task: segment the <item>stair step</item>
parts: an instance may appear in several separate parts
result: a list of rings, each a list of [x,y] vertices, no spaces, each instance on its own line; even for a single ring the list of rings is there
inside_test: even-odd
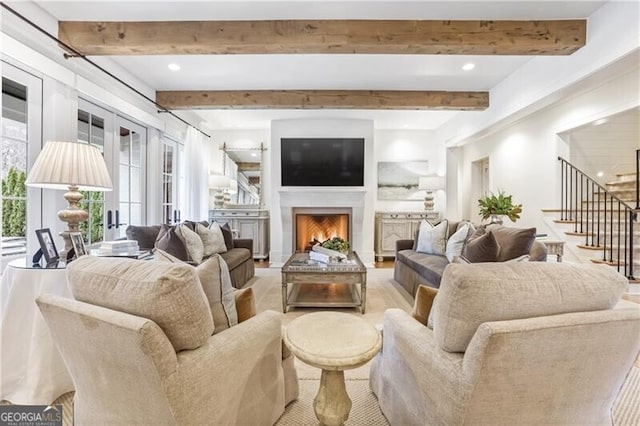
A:
[[[618,265],[618,261],[619,260],[615,259],[611,261],[610,260],[596,259],[591,259],[591,262],[598,264],[606,264],[610,266],[614,266],[617,267]],[[624,261],[621,261],[620,264],[621,268],[622,267],[626,266]]]
[[[566,231],[565,234],[571,236],[590,236],[594,234],[584,232]]]
[[[596,250],[596,251],[605,249],[605,246],[592,246],[581,244],[577,244],[576,247],[587,250]]]
[[[578,222],[576,220],[568,219],[554,219],[553,221],[554,223],[569,224],[574,224]]]

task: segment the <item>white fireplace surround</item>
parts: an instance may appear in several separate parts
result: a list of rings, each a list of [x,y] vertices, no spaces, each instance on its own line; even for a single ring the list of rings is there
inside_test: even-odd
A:
[[[304,208],[306,209],[319,208],[336,208],[351,209],[351,228],[352,244],[353,250],[362,253],[363,247],[363,231],[365,199],[366,190],[351,190],[347,191],[279,191],[281,217],[282,221],[282,253],[293,253],[293,243],[294,209]]]

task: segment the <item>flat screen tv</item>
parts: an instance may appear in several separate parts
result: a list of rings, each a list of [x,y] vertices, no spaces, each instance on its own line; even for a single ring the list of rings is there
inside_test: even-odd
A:
[[[364,186],[364,138],[281,138],[281,186]]]

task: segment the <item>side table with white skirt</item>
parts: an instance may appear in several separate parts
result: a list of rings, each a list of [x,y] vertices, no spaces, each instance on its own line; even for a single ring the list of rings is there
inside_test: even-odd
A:
[[[64,393],[74,390],[73,382],[35,301],[42,294],[52,294],[72,298],[64,266],[56,268],[42,268],[32,267],[30,259],[22,258],[10,262],[2,275],[0,286],[0,319],[0,400],[7,400],[18,405],[47,405]]]

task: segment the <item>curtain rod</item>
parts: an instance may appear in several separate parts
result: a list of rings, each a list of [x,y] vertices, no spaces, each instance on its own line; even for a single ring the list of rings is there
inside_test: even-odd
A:
[[[160,109],[159,113],[168,113],[172,116],[188,126],[193,128],[205,136],[210,138],[210,135],[200,129],[177,115],[167,108],[157,102],[104,68],[88,58],[78,50],[62,41],[45,30],[30,20],[7,5],[3,2],[0,2],[1,6],[22,20],[35,29],[49,38],[55,41],[73,54],[64,53],[65,60],[66,59],[77,57],[84,60],[126,87],[153,104]]]

